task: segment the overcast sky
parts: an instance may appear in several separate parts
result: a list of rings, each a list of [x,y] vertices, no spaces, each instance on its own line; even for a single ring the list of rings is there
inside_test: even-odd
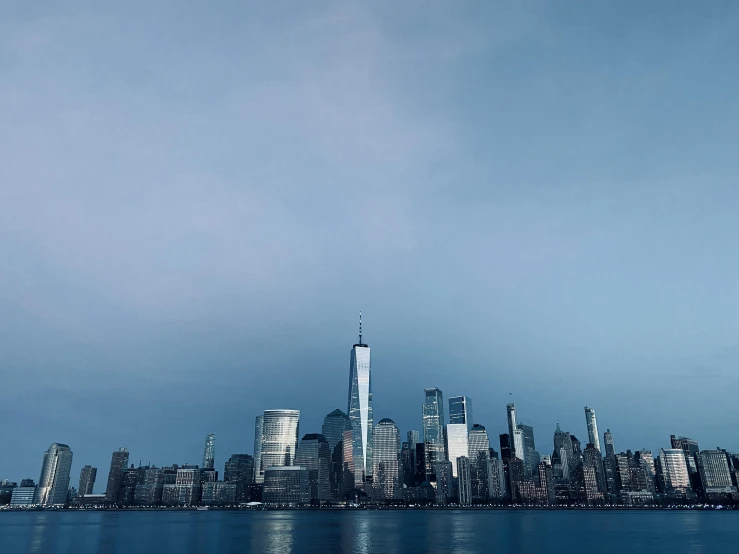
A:
[[[267,408],[301,409],[300,433],[319,432],[324,414],[347,405],[349,357],[361,308],[372,359],[375,420],[390,416],[405,431],[420,428],[424,386],[472,397],[476,422],[487,425],[495,447],[506,426],[505,403],[515,400],[521,421],[534,425],[538,449],[551,454],[555,422],[587,442],[583,406],[595,407],[601,433],[610,427],[618,450],[668,446],[670,432],[695,437],[703,448],[739,449],[736,425],[739,415],[739,154],[739,5],[729,1],[302,2],[12,2],[3,4],[0,37],[0,479],[38,478],[43,453],[52,441],[68,443],[74,452],[72,485],[86,463],[100,468],[95,492],[103,492],[112,450],[126,445],[134,463],[201,463],[205,433],[215,432],[218,470],[232,452],[252,452],[254,417]]]

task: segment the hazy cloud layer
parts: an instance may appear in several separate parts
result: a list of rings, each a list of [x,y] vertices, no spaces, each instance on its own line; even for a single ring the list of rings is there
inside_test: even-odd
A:
[[[38,477],[42,452],[53,441],[70,443],[75,453],[73,482],[86,462],[101,468],[100,491],[113,449],[126,444],[133,460],[162,464],[200,461],[205,433],[216,432],[218,469],[231,452],[252,452],[253,418],[265,408],[301,408],[301,433],[318,431],[324,414],[346,405],[349,356],[360,308],[365,316],[365,338],[373,348],[375,414],[393,418],[403,429],[419,428],[423,387],[472,396],[476,418],[495,434],[505,431],[505,402],[515,399],[522,419],[535,426],[539,450],[549,452],[554,421],[585,439],[583,405],[595,407],[601,429],[612,428],[618,449],[665,446],[670,432],[692,435],[706,447],[739,448],[736,440],[739,288],[738,160],[739,10],[732,2],[571,3],[512,2],[320,2],[232,3],[132,2],[110,7],[98,3],[10,2],[0,20],[0,365],[5,393],[0,410],[0,478]]]

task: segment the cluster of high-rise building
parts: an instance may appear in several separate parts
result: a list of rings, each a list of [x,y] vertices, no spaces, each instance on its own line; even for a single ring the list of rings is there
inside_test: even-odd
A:
[[[98,469],[87,465],[81,468],[78,489],[69,487],[73,453],[68,445],[55,443],[45,452],[38,484],[27,478],[18,484],[0,480],[0,505],[35,506],[232,506],[257,502],[274,506],[372,503],[402,505],[613,505],[640,505],[705,502],[738,503],[739,456],[721,449],[700,450],[695,440],[671,435],[671,448],[662,448],[656,456],[649,450],[617,452],[612,433],[607,429],[601,443],[594,409],[585,406],[587,441],[584,448],[576,436],[555,426],[551,454],[542,454],[536,447],[533,427],[518,422],[515,404],[507,404],[507,432],[498,436],[499,451],[494,448],[484,426],[474,421],[472,401],[468,396],[449,397],[447,420],[443,392],[437,388],[425,388],[422,406],[422,429],[408,431],[404,438],[392,419],[374,420],[369,346],[363,342],[360,314],[359,340],[351,349],[347,411],[336,409],[325,416],[320,433],[299,434],[300,411],[284,409],[266,410],[256,418],[253,454],[232,454],[225,463],[221,480],[215,466],[215,434],[206,435],[202,465],[129,466],[129,451],[123,447],[112,453],[105,494],[92,494]]]

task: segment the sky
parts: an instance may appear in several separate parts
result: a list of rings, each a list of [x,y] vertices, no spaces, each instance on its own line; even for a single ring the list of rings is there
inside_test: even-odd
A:
[[[516,402],[519,420],[534,426],[538,450],[550,454],[555,423],[588,442],[583,407],[595,408],[601,433],[610,427],[618,450],[668,447],[670,433],[695,437],[703,448],[738,450],[739,325],[739,102],[739,6],[734,2],[653,1],[235,2],[26,2],[6,1],[0,29],[0,479],[38,478],[44,450],[54,441],[73,449],[72,486],[85,463],[99,468],[95,492],[103,492],[112,451],[126,445],[135,464],[201,463],[205,434],[216,433],[216,468],[232,453],[253,453],[254,418],[267,408],[301,409],[300,433],[319,432],[324,415],[347,404],[349,357],[360,309],[372,359],[375,421],[389,416],[405,431],[420,428],[424,387],[473,398],[475,422],[485,425],[497,450],[497,435],[506,431],[506,402]]]

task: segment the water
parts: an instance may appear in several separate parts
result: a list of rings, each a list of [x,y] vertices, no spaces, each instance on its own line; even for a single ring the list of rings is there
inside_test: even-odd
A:
[[[182,511],[143,512],[0,512],[0,550],[2,554],[32,553],[55,554],[219,553],[375,553],[410,552],[446,553],[530,553],[555,552],[598,554],[637,552],[701,553],[736,552],[739,545],[739,512],[605,511],[386,511],[274,511],[270,512]]]

